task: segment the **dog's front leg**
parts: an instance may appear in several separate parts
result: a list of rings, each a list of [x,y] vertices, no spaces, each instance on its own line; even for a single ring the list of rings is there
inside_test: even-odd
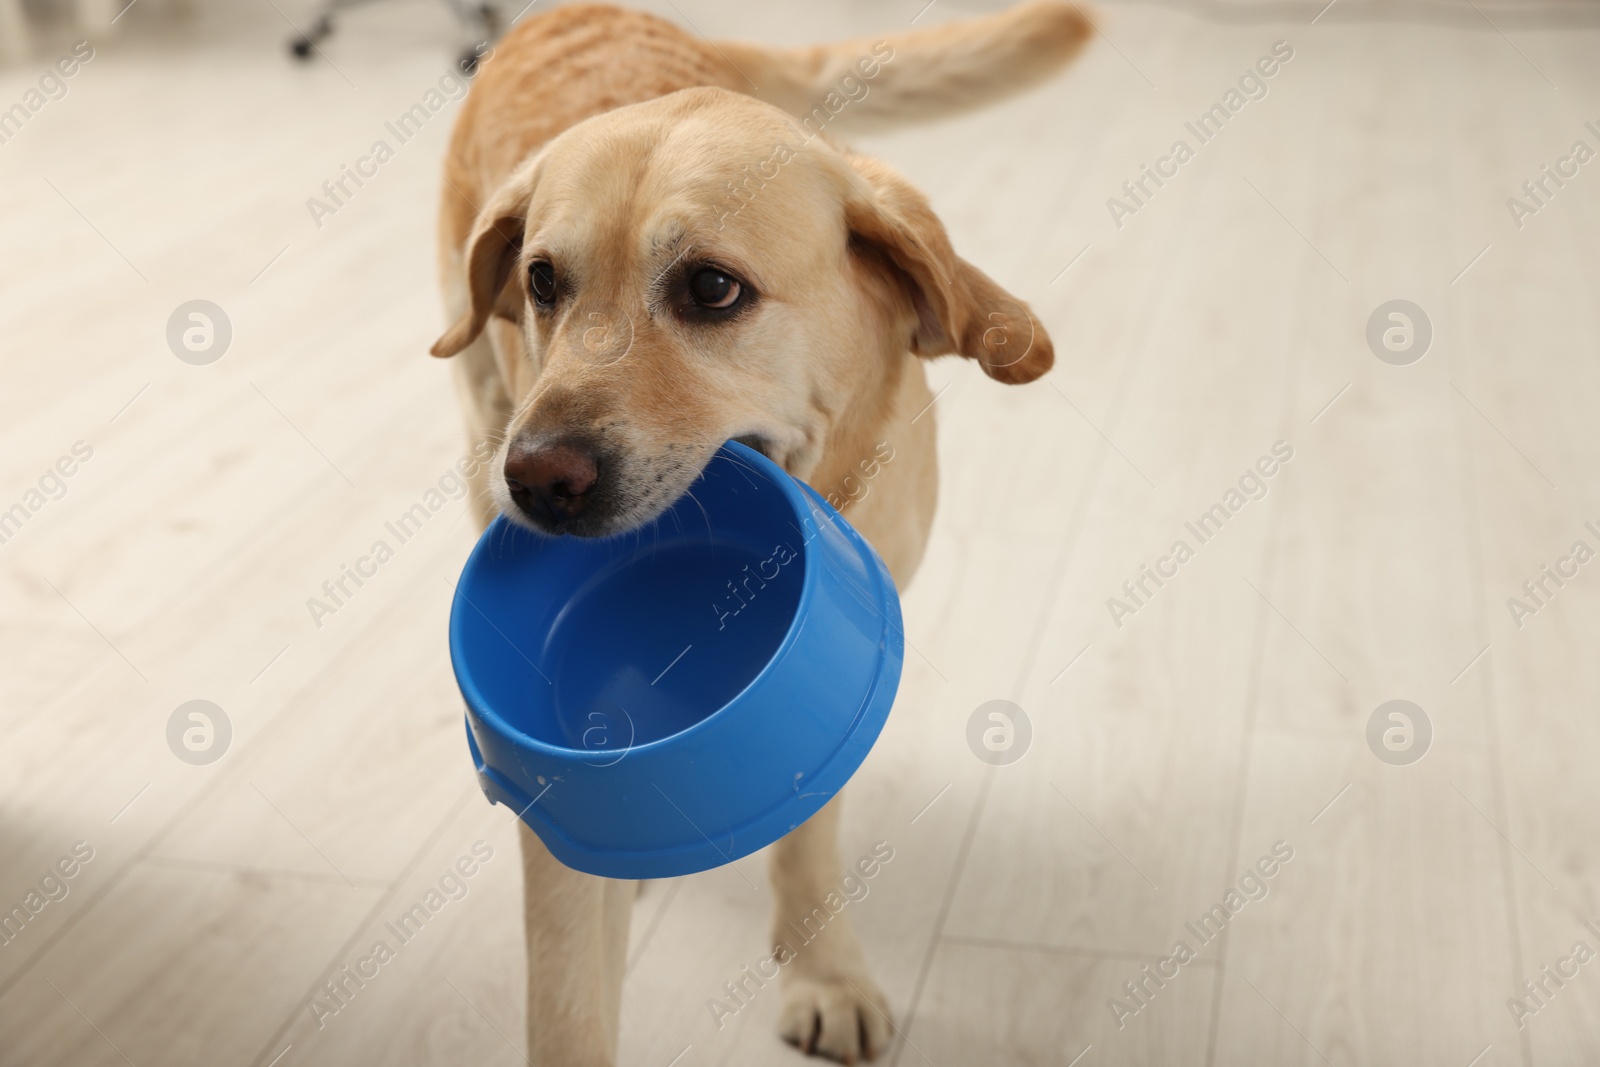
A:
[[[779,1024],[779,1035],[808,1053],[824,1055],[847,1063],[873,1058],[888,1047],[891,1028],[887,1001],[871,977],[839,889],[844,870],[840,858],[837,837],[841,798],[836,795],[824,808],[774,846],[770,868],[775,897],[773,940],[776,957],[783,965],[783,1002]],[[838,913],[828,908],[830,894]]]
[[[519,825],[523,859],[525,931],[528,962],[527,1003],[528,1059],[539,1067],[614,1067],[617,1057],[619,1014],[631,911],[638,883],[605,879],[577,872],[559,863],[526,825]]]

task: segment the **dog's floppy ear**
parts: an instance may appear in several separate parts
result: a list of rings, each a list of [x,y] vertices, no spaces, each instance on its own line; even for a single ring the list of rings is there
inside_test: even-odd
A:
[[[860,181],[851,182],[845,205],[845,218],[852,243],[884,259],[916,309],[918,322],[910,340],[913,353],[930,357],[953,352],[977,360],[991,378],[1011,385],[1034,381],[1053,366],[1053,348],[1047,333],[1026,304],[1014,297],[954,252],[945,229],[923,196],[888,166],[869,158],[851,155],[848,160]]]
[[[437,357],[449,357],[467,347],[483,330],[491,313],[520,323],[523,313],[522,287],[510,278],[521,248],[526,221],[527,208],[535,181],[535,167],[529,165],[512,174],[481,211],[467,241],[463,264],[469,296],[469,306],[462,316],[432,345],[431,354]]]

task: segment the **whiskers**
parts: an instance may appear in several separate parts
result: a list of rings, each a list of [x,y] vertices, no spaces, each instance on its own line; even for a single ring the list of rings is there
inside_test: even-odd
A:
[[[752,480],[750,475],[754,475],[758,479],[765,481],[764,475],[746,461],[729,452],[725,457],[753,489],[760,489],[760,484],[756,481]]]
[[[709,514],[703,505],[694,494],[691,488],[685,492],[686,497],[693,502],[696,506],[701,511],[706,523],[706,531],[708,538],[713,537],[713,529]]]

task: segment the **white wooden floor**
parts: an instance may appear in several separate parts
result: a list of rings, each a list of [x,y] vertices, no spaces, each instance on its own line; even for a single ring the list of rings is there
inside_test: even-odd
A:
[[[1600,952],[1600,567],[1585,566],[1518,627],[1505,603],[1598,525],[1600,165],[1585,165],[1518,229],[1505,201],[1581,141],[1600,149],[1600,36],[1586,28],[1497,30],[1470,8],[1375,22],[1372,7],[1306,2],[1231,23],[1152,5],[1109,8],[1104,36],[1062,80],[984,115],[860,142],[928,189],[962,252],[1039,308],[1057,343],[1059,369],[1038,385],[1008,390],[955,363],[937,364],[944,503],[926,565],[905,603],[910,652],[896,714],[849,794],[846,856],[886,840],[896,854],[852,912],[899,1019],[895,1064],[1554,1067],[1600,1063],[1600,962],[1566,963],[1578,941]],[[523,1064],[518,866],[510,817],[476,792],[443,638],[451,578],[471,544],[470,521],[454,501],[318,628],[305,604],[441,476],[464,447],[444,365],[424,355],[441,324],[431,262],[443,114],[319,229],[304,204],[436,81],[457,47],[442,14],[419,4],[361,13],[304,69],[282,57],[288,25],[266,4],[174,31],[140,10],[0,152],[0,510],[18,502],[77,441],[93,454],[0,550],[0,909],[51,899],[0,948],[0,1065]],[[706,1001],[765,949],[765,864],[761,858],[648,888],[637,907],[622,1043],[628,1065],[797,1064],[773,1034],[775,990],[717,1028]],[[905,27],[925,1],[761,7],[682,0],[659,9],[713,34],[803,42]],[[466,891],[319,1027],[309,1001],[481,840],[494,850]],[[1294,58],[1119,229],[1105,206],[1280,39]],[[1120,628],[1105,603],[1161,556],[1279,440],[1294,458]],[[1019,702],[1034,736],[1020,762],[991,768],[967,749],[967,718],[993,698]],[[1367,348],[1367,317],[1392,298],[1420,304],[1435,335],[1420,363],[1389,366]],[[1381,762],[1365,738],[1374,708],[1399,697],[1424,709],[1434,734],[1424,759],[1403,767]],[[167,317],[196,297],[224,308],[234,337],[220,362],[192,367],[167,348]],[[222,759],[192,767],[168,749],[168,717],[195,698],[216,702],[233,728]],[[1273,847],[1293,853],[1208,945],[1189,930]],[[69,43],[45,36],[34,60],[0,70],[0,108],[15,102]],[[1182,939],[1196,954],[1142,1004],[1124,992]],[[1532,998],[1518,987],[1548,966],[1578,973]],[[74,877],[40,883],[62,859]]]

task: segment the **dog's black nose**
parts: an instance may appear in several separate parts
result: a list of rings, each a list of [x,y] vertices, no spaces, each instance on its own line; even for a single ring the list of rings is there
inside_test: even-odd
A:
[[[569,441],[558,442],[534,448],[514,441],[509,449],[504,468],[504,476],[512,499],[520,509],[537,521],[559,526],[580,514],[590,499],[599,477],[596,459],[592,451],[580,443]]]

